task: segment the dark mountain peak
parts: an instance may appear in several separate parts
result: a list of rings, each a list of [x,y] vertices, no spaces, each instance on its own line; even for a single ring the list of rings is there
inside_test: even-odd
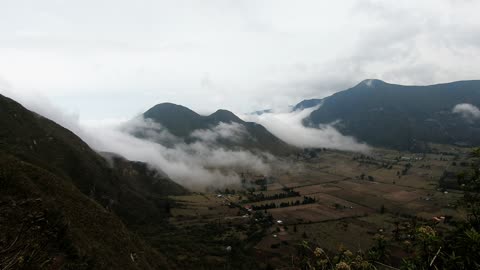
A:
[[[235,122],[240,123],[244,122],[237,116],[233,113],[227,110],[220,109],[215,112],[207,117],[210,120],[216,122],[223,122],[228,123]]]
[[[374,89],[384,88],[390,84],[378,79],[365,79],[353,87],[344,91],[337,92],[332,96],[339,95],[343,95],[351,90],[359,93],[356,94],[361,94],[361,92],[366,91],[370,91]],[[306,99],[300,102],[293,107],[292,111],[296,111],[314,107],[322,103],[326,98],[320,99],[312,98],[314,99]]]
[[[179,105],[168,103],[163,103],[157,105],[144,113],[144,118],[150,118],[164,127],[172,134],[188,142],[192,141],[191,135],[193,131],[198,130],[210,129],[222,122],[227,123],[237,123],[243,125],[248,133],[250,139],[243,142],[237,145],[228,144],[222,145],[226,147],[253,149],[270,152],[274,154],[287,154],[291,153],[297,149],[287,144],[276,137],[267,130],[261,125],[244,121],[230,111],[221,109],[207,116],[203,116],[196,113],[187,108]]]
[[[180,105],[169,103],[162,103],[157,105],[156,105],[144,113],[143,116],[146,119],[151,119],[167,128],[173,135],[182,137],[183,136],[188,136],[193,129],[199,128],[199,123],[203,117],[198,114],[190,109]]]
[[[381,80],[377,79],[366,79],[362,81],[353,88],[356,88],[361,87],[374,88],[385,85],[387,85],[387,83]]]
[[[147,111],[144,113],[144,117],[147,118],[151,118],[155,120],[158,117],[162,114],[172,114],[181,115],[189,117],[198,117],[199,115],[195,112],[186,107],[172,103],[160,103],[151,108]]]
[[[315,107],[316,106],[322,102],[322,99],[308,99],[302,101],[296,105],[294,106],[292,111],[303,110],[309,108]]]
[[[269,113],[272,113],[272,109],[265,109],[263,110],[259,110],[248,113],[248,114],[253,115],[261,115]]]
[[[163,102],[165,103],[161,103],[157,104],[150,109],[151,110],[172,110],[189,109],[185,107],[184,106],[168,102]]]
[[[162,103],[157,104],[150,109],[158,108],[156,109],[169,108],[187,108],[185,107],[184,106],[169,102],[164,102]]]
[[[351,88],[334,94],[323,99],[322,106],[313,112],[305,123],[326,124],[341,119],[343,125],[338,128],[342,134],[352,136],[374,146],[390,147],[405,150],[423,151],[420,142],[432,142],[444,144],[459,144],[478,145],[480,136],[478,124],[474,125],[463,119],[458,115],[452,113],[452,109],[458,104],[465,103],[480,107],[480,81],[462,81],[440,84],[421,86],[407,86],[387,83],[380,80],[365,80]]]

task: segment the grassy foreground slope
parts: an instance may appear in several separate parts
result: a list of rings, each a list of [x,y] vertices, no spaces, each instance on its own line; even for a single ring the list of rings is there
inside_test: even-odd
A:
[[[71,182],[34,165],[0,152],[0,268],[5,269],[167,269],[168,267],[163,256],[152,249],[129,231],[116,215],[86,196]]]
[[[168,195],[177,195],[188,194],[187,190],[172,181],[165,175],[149,168],[143,163],[129,161],[117,156],[110,156],[108,160],[93,150],[72,132],[45,118],[26,109],[11,99],[0,96],[0,171],[0,269],[15,269],[23,267],[27,269],[117,269],[163,269],[168,268],[163,255],[159,254],[141,241],[128,229],[140,224],[160,224],[166,220],[169,204]]]
[[[165,215],[165,201],[162,197],[169,195],[179,195],[187,193],[185,189],[160,173],[156,174],[146,168],[141,168],[137,165],[127,166],[126,162],[109,163],[106,159],[93,150],[76,135],[52,121],[30,111],[14,101],[0,95],[0,147],[4,152],[42,168],[64,179],[70,180],[83,193],[94,199],[103,206],[111,209],[118,214],[128,223],[143,221],[146,216],[150,216],[150,221],[161,221]]]

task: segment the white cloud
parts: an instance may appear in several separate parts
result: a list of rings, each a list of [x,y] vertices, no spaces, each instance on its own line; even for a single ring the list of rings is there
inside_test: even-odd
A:
[[[61,2],[50,0],[40,1],[1,1],[0,11],[0,75],[19,91],[34,89],[42,93],[63,108],[74,108],[85,119],[93,121],[103,118],[124,118],[158,103],[168,101],[184,105],[200,112],[211,112],[221,107],[239,112],[292,105],[305,98],[321,97],[352,86],[366,78],[378,78],[392,83],[427,84],[480,77],[480,24],[476,11],[480,9],[480,1],[427,0],[423,1],[356,1],[350,0],[333,2],[313,1],[242,1],[136,1],[120,0]],[[117,108],[113,112],[106,108]]]
[[[246,115],[242,117],[249,121],[253,121],[264,125],[268,130],[281,139],[290,144],[300,147],[332,148],[342,150],[365,152],[369,150],[369,147],[365,144],[357,142],[354,137],[345,136],[336,130],[332,124],[328,125],[321,125],[317,128],[303,127],[302,120],[310,115],[310,113],[318,108],[318,105],[317,107],[305,109],[300,111],[273,113],[267,113],[260,115]]]
[[[193,189],[200,189],[223,186],[233,184],[238,184],[240,179],[237,171],[248,171],[267,174],[270,169],[268,162],[272,160],[273,156],[246,151],[231,151],[215,145],[199,141],[189,144],[173,139],[173,144],[164,145],[158,142],[167,138],[172,141],[172,134],[162,133],[155,137],[157,142],[135,137],[125,131],[125,126],[119,127],[98,128],[92,129],[84,127],[88,144],[97,150],[117,153],[131,160],[136,160],[146,162],[152,166],[163,171],[178,183]],[[150,126],[149,122],[141,125],[137,119],[136,127],[145,126]],[[128,131],[135,131],[135,127],[129,127]]]
[[[246,131],[236,123],[229,124],[221,123],[210,130],[198,130],[191,135],[200,140],[192,143],[187,143],[173,135],[160,125],[150,120],[138,117],[126,122],[95,122],[90,124],[80,123],[78,115],[65,112],[54,105],[44,96],[33,96],[11,91],[0,90],[0,93],[12,98],[23,105],[28,109],[52,120],[73,132],[95,150],[103,152],[111,152],[119,154],[130,160],[146,162],[154,168],[163,171],[175,181],[191,189],[198,190],[214,187],[220,188],[226,185],[239,184],[240,178],[237,172],[248,171],[266,175],[270,170],[270,164],[275,161],[274,157],[267,153],[251,152],[247,150],[228,150],[216,143],[219,138],[229,138],[236,140],[246,135]],[[133,134],[141,135],[144,139],[135,137]]]
[[[145,135],[155,136],[179,147],[178,155],[155,157],[156,147],[125,135],[118,130],[104,127],[135,115],[160,102],[178,103],[203,113],[225,108],[237,112],[246,112],[269,108],[283,108],[307,98],[321,98],[354,85],[366,78],[376,78],[399,84],[427,84],[480,77],[480,41],[478,13],[480,1],[427,0],[423,1],[380,1],[376,0],[327,2],[306,0],[294,3],[280,0],[248,1],[187,1],[116,0],[94,1],[19,0],[0,2],[0,89],[14,89],[14,95],[30,98],[30,107],[70,129],[93,145],[114,150],[117,141],[125,140],[125,149],[132,144],[150,154],[148,160],[187,168],[191,162],[174,159],[192,150],[209,157],[205,160],[228,162],[220,159],[226,154],[220,150],[206,153],[202,147],[236,130],[203,131],[193,135],[203,139],[203,144],[184,146],[166,132],[158,134],[152,125]],[[331,124],[316,129],[304,128],[300,120],[308,114],[304,112],[267,114],[253,119],[263,124],[282,139],[298,146],[328,147],[363,151],[366,146],[340,134]],[[212,172],[203,168],[211,164],[197,163],[198,175],[204,177]],[[96,135],[96,130],[113,138],[111,144]],[[475,117],[477,111],[464,109],[463,114]],[[143,157],[133,148],[130,157]],[[96,124],[96,129],[86,128],[83,123]],[[244,159],[248,153],[237,153],[236,158]],[[56,106],[44,106],[48,102]]]
[[[20,102],[29,109],[55,121],[59,124],[71,130],[96,150],[120,154],[128,159],[146,162],[155,168],[163,171],[174,180],[187,187],[195,189],[202,189],[213,186],[218,187],[225,185],[239,183],[240,179],[236,172],[247,171],[268,174],[272,168],[280,161],[268,153],[251,152],[247,150],[227,150],[216,143],[220,140],[230,140],[237,143],[248,136],[248,132],[238,123],[222,123],[208,130],[196,130],[191,135],[196,141],[192,143],[187,143],[173,135],[160,125],[150,120],[138,117],[126,122],[98,122],[88,125],[84,123],[80,123],[78,115],[64,112],[51,103],[46,97],[38,96],[24,95],[10,91],[0,91]],[[248,120],[257,122],[263,125],[271,132],[288,143],[301,147],[323,147],[355,151],[368,151],[368,146],[356,142],[354,138],[343,136],[332,125],[325,125],[317,129],[304,127],[301,122],[315,107],[301,111],[263,114],[259,116],[248,115],[243,117]],[[133,134],[141,135],[144,139],[133,136]],[[293,164],[283,164],[288,167]]]
[[[471,104],[465,103],[461,103],[463,104],[458,104],[453,108],[452,112],[455,113],[463,115],[461,116],[468,120],[479,119],[480,117],[480,112],[479,108]]]
[[[189,136],[199,139],[204,142],[215,143],[221,140],[227,140],[233,142],[240,142],[244,140],[248,135],[248,133],[244,126],[238,123],[232,122],[234,123],[228,123],[220,122],[218,125],[210,129],[202,130],[196,130]]]

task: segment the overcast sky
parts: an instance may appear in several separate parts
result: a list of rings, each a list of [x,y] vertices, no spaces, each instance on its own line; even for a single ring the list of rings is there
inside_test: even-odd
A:
[[[305,98],[322,97],[347,88],[366,78],[376,78],[395,83],[410,84],[429,84],[459,80],[480,78],[480,1],[457,0],[405,1],[283,1],[277,0],[227,1],[139,1],[113,0],[51,1],[0,0],[0,88],[9,90],[21,95],[41,95],[66,111],[79,113],[81,121],[128,118],[160,102],[173,102],[187,106],[201,113],[209,113],[221,107],[239,113],[266,108],[277,108],[294,104]]]

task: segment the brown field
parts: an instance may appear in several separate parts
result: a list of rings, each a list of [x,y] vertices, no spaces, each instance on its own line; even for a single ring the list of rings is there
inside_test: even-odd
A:
[[[335,207],[330,205],[318,204],[308,204],[306,205],[302,205],[283,208],[279,208],[273,209],[268,210],[276,220],[281,220],[287,225],[295,224],[308,223],[321,222],[329,220],[334,220],[349,217],[357,216],[361,216],[372,212],[371,210],[364,207],[358,205],[354,205],[352,209],[348,208],[344,209],[335,209]],[[348,205],[353,205],[350,203],[345,203]]]
[[[403,203],[407,203],[421,198],[423,194],[422,195],[419,191],[415,191],[399,190],[401,191],[396,191],[388,193],[383,196],[386,199],[391,201]]]
[[[267,210],[272,216],[275,223],[255,246],[258,256],[268,256],[270,261],[284,261],[284,254],[293,254],[297,244],[304,240],[316,242],[324,248],[334,250],[341,245],[352,250],[367,249],[372,245],[374,235],[380,233],[390,236],[395,228],[394,223],[405,222],[415,216],[424,220],[430,220],[437,215],[460,216],[453,207],[461,193],[451,190],[447,194],[438,190],[439,180],[444,171],[448,169],[452,162],[469,152],[464,148],[443,147],[453,154],[433,154],[419,155],[383,149],[376,149],[366,157],[354,153],[335,151],[322,151],[317,158],[297,160],[290,160],[294,165],[277,170],[271,175],[275,181],[267,185],[267,191],[254,191],[269,196],[281,193],[283,188],[287,187],[299,192],[301,196],[243,204],[243,206],[264,204],[274,202],[278,205],[282,202],[302,201],[304,196],[315,197],[316,203]],[[178,224],[200,223],[215,220],[219,222],[246,222],[245,213],[236,208],[228,208],[228,202],[241,202],[238,196],[227,196],[220,198],[212,194],[201,195],[197,194],[174,198],[180,205],[172,210],[172,221]],[[411,167],[403,173],[407,165]],[[275,222],[281,219],[282,225]]]
[[[295,192],[296,191],[300,192],[301,195],[308,195],[318,193],[329,193],[338,190],[342,189],[334,185],[326,184],[318,184],[316,185],[311,185],[295,188]]]

